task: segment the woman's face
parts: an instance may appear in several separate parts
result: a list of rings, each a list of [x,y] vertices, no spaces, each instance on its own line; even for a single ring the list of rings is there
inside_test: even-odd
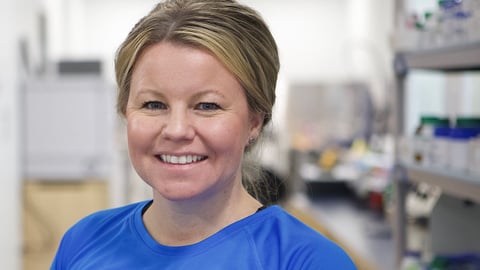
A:
[[[151,186],[156,193],[169,200],[181,200],[207,197],[220,193],[233,186],[240,186],[241,178],[241,165],[244,149],[251,137],[257,137],[262,124],[260,115],[250,113],[242,87],[236,79],[212,54],[200,49],[163,42],[147,48],[140,57],[137,62],[132,75],[130,92],[126,112],[129,151],[132,162],[139,176]]]

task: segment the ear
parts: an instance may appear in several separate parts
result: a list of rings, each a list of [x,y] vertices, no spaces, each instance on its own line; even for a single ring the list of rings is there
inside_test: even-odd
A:
[[[248,137],[256,139],[260,134],[263,127],[264,120],[265,114],[260,112],[252,112],[250,116],[250,136]]]

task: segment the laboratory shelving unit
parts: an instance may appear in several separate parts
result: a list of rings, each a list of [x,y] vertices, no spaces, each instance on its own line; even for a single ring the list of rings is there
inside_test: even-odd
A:
[[[396,257],[398,264],[407,248],[407,240],[405,198],[408,191],[408,183],[418,183],[423,182],[440,187],[443,193],[460,199],[464,199],[480,203],[480,177],[476,176],[453,172],[446,169],[426,168],[422,166],[407,164],[400,162],[399,150],[399,142],[404,133],[405,87],[405,81],[409,71],[418,69],[438,71],[447,73],[458,72],[476,71],[480,70],[480,41],[476,41],[467,44],[463,44],[441,48],[416,50],[414,51],[400,51],[395,54],[394,64],[394,68],[396,79],[395,129],[394,134],[396,143],[395,160],[395,168],[393,178],[395,185],[395,196],[396,200],[395,209],[395,213],[394,236],[396,244]]]

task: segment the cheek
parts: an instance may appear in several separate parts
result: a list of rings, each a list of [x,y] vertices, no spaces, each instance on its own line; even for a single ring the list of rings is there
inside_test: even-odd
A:
[[[147,122],[149,121],[142,120],[136,117],[127,118],[127,136],[128,140],[129,150],[133,152],[140,150],[148,145],[153,139],[155,132],[153,128],[155,125],[152,123]]]
[[[248,139],[248,135],[247,133],[245,124],[241,120],[237,119],[233,120],[231,119],[227,121],[217,121],[204,126],[204,134],[208,134],[206,137],[210,138],[210,141],[215,144],[217,149],[219,150],[223,149],[225,151],[243,151],[244,146]]]

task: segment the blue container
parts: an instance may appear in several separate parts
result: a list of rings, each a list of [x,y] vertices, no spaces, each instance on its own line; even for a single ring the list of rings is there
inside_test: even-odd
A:
[[[434,137],[448,138],[449,137],[451,132],[451,128],[449,127],[445,127],[441,126],[439,127],[435,127],[434,132]]]
[[[457,128],[452,128],[450,129],[449,138],[453,140],[469,140],[479,135],[480,134],[480,130],[479,128],[461,127],[455,127]]]

